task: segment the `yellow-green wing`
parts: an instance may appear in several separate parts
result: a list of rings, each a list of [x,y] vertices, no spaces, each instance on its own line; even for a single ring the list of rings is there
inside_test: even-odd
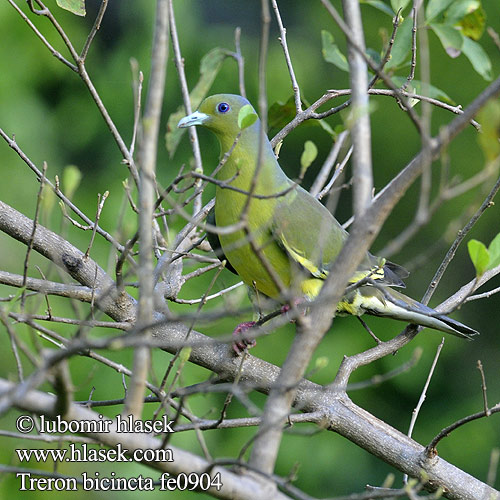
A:
[[[295,190],[287,195],[282,201],[277,203],[273,216],[272,232],[275,239],[288,255],[291,260],[299,265],[309,276],[304,278],[303,289],[304,293],[315,296],[321,287],[321,283],[313,280],[324,280],[328,274],[329,268],[339,253],[348,235],[338,222],[326,208],[306,191],[298,186]],[[353,283],[367,277],[381,283],[394,286],[404,286],[402,279],[408,276],[408,272],[399,266],[367,253],[360,266],[349,282]],[[313,279],[311,283],[307,278]]]

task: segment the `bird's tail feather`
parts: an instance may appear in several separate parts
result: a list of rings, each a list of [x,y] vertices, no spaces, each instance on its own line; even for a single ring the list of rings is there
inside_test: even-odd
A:
[[[365,286],[358,289],[361,299],[361,307],[369,314],[388,317],[431,328],[448,333],[452,334],[456,336],[469,339],[473,336],[478,334],[477,331],[443,314],[441,314],[431,308],[388,287],[381,288],[370,286]]]

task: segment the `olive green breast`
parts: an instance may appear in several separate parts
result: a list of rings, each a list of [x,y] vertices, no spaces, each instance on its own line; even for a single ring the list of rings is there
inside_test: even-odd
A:
[[[248,223],[246,229],[239,229],[228,234],[220,234],[219,239],[225,256],[245,283],[251,287],[255,286],[259,291],[269,297],[276,298],[280,295],[279,287],[276,281],[280,281],[282,286],[289,287],[291,279],[290,272],[290,263],[288,257],[284,251],[274,240],[271,233],[272,218],[276,199],[259,199],[253,198],[250,202],[246,219]],[[242,213],[247,199],[246,195],[218,187],[217,189],[215,211],[216,223],[219,228],[236,225],[241,219]],[[268,272],[269,268],[273,270],[276,279]]]

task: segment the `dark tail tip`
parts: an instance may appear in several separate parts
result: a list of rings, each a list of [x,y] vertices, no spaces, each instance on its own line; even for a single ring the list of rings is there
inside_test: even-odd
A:
[[[438,318],[445,323],[456,332],[455,335],[459,337],[466,338],[472,341],[474,336],[479,335],[479,332],[451,318],[447,316],[443,315]]]

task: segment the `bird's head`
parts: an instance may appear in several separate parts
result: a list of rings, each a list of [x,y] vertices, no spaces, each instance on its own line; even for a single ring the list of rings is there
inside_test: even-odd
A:
[[[179,121],[178,127],[185,128],[196,125],[201,125],[215,132],[219,137],[233,141],[239,132],[240,128],[238,121],[239,114],[242,107],[249,104],[248,100],[239,95],[227,94],[216,94],[204,99],[197,110]],[[253,108],[251,108],[254,114]]]

